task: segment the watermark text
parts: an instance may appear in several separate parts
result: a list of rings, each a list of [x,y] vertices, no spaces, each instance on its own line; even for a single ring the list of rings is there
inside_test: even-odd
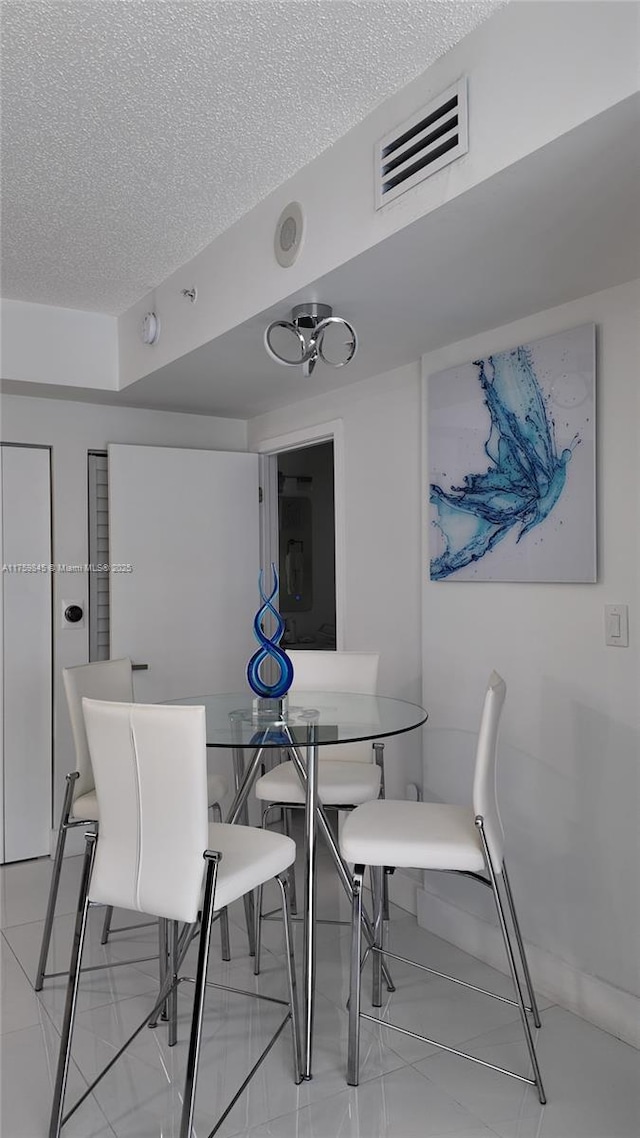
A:
[[[132,563],[84,563],[78,564],[31,562],[27,563],[2,563],[2,573],[18,574],[41,573],[45,574],[58,573],[82,574],[87,573],[133,573],[133,567]]]

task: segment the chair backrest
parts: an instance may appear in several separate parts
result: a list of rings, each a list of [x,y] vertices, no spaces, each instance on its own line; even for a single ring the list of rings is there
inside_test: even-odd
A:
[[[379,663],[379,653],[355,652],[290,650],[288,654],[293,664],[294,676],[290,697],[294,701],[297,694],[307,691],[332,691],[349,693],[376,694],[377,690]],[[373,750],[370,742],[366,741],[362,743],[334,744],[321,745],[318,750],[319,759],[373,762]]]
[[[131,660],[125,658],[90,663],[63,669],[63,677],[69,712],[76,755],[76,768],[80,777],[74,782],[73,800],[93,790],[94,783],[82,709],[82,697],[104,700],[130,703],[134,700]]]
[[[105,702],[83,698],[82,703],[100,813],[98,839],[89,896],[90,900],[192,924],[197,918],[205,864],[202,856],[208,845],[208,832],[205,709],[199,706],[168,706]]]
[[[477,744],[473,790],[473,808],[476,816],[482,816],[488,846],[495,869],[499,871],[503,861],[504,833],[498,807],[496,784],[496,769],[498,730],[506,693],[506,682],[494,670],[490,675],[485,696]]]

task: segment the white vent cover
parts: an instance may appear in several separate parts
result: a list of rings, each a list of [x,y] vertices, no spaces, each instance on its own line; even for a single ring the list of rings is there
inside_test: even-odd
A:
[[[380,209],[403,193],[413,188],[429,176],[468,151],[467,79],[463,78],[386,135],[376,146],[376,209]]]

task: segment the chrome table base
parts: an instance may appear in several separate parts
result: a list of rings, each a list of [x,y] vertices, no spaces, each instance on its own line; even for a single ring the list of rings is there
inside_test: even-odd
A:
[[[317,799],[318,765],[317,724],[310,722],[306,725],[305,759],[287,724],[281,723],[276,726],[286,740],[285,746],[289,750],[306,793],[305,812],[305,833],[304,955],[303,959],[304,1001],[302,1032],[302,1077],[309,1080],[312,1076],[313,1032],[315,1001],[317,884],[317,838],[320,831],[329,848],[341,882],[351,903],[354,896],[354,883],[347,864],[342,857],[324,809]],[[243,748],[234,747],[234,765],[236,781],[236,794],[226,819],[229,824],[246,819],[248,796],[258,774],[265,750],[271,750],[273,745],[267,745],[269,734],[274,728],[272,724],[264,729],[261,742],[258,738],[251,760],[244,771]],[[362,928],[369,947],[375,944],[374,926],[363,906],[361,912]],[[389,992],[396,991],[385,960],[381,955],[380,968]],[[250,941],[255,956],[256,941],[254,931]],[[255,925],[255,908],[251,897],[251,915]],[[245,909],[248,927],[250,913]]]

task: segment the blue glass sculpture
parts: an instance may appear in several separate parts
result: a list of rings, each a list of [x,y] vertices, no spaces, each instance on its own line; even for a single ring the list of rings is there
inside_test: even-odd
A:
[[[293,679],[293,665],[285,651],[278,646],[285,629],[285,624],[277,610],[272,603],[278,592],[279,583],[275,564],[271,563],[271,567],[274,583],[270,596],[265,595],[263,572],[259,573],[259,593],[263,603],[253,619],[253,630],[260,647],[249,661],[247,668],[247,679],[253,691],[260,697],[270,699],[282,699],[290,689]],[[260,674],[261,665],[268,659],[273,660],[279,670],[279,678],[272,685],[264,682]],[[271,637],[266,635],[262,625],[269,612],[275,621],[276,627]]]

